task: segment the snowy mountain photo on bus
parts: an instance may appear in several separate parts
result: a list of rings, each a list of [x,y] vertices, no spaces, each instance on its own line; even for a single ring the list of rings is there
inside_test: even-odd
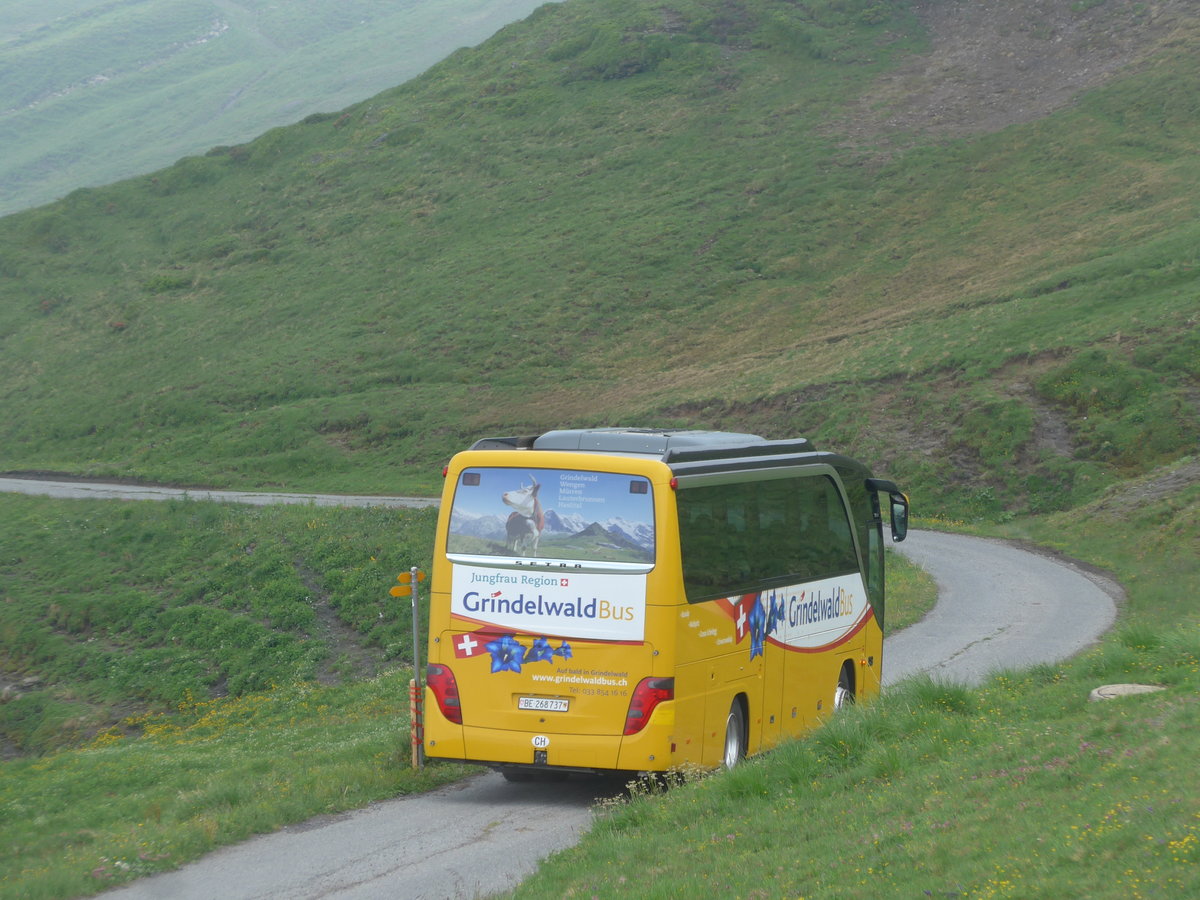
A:
[[[652,495],[646,479],[608,473],[545,469],[479,468],[463,472],[455,492],[448,532],[447,552],[479,555],[644,563],[654,560],[654,527]]]

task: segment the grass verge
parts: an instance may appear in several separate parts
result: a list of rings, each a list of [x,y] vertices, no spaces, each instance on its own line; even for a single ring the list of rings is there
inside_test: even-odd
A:
[[[397,670],[375,678],[338,687],[298,684],[239,697],[182,705],[173,712],[140,716],[124,724],[139,729],[139,737],[125,737],[117,727],[101,733],[87,747],[3,763],[0,779],[0,897],[57,898],[84,896],[146,874],[173,868],[212,849],[318,815],[360,807],[375,800],[424,791],[464,776],[470,769],[448,765],[415,770],[409,766],[408,670]]]
[[[919,621],[934,607],[937,597],[936,585],[930,575],[898,553],[888,549],[886,563],[887,594],[888,598],[885,626],[886,633],[891,634]]]
[[[690,784],[663,797],[638,797],[601,816],[583,844],[554,856],[514,897],[675,897],[686,896],[844,898],[907,897],[1194,897],[1200,887],[1200,826],[1195,799],[1200,641],[1177,633],[1153,646],[1100,651],[1069,667],[1045,667],[999,676],[978,692],[919,679],[908,681],[879,704],[852,710],[811,736],[751,761],[735,772]],[[1087,685],[1127,673],[1129,658],[1137,658],[1136,675],[1152,673],[1173,685],[1163,693],[1100,703],[1087,702]]]

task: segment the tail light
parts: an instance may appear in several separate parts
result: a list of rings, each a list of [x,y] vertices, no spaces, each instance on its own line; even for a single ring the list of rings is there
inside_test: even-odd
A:
[[[631,698],[623,734],[628,736],[641,732],[654,710],[660,702],[668,701],[674,699],[674,678],[644,678],[639,682]]]
[[[455,677],[449,667],[437,664],[429,664],[427,668],[426,682],[433,693],[441,713],[450,722],[461,725],[463,720],[459,693]]]

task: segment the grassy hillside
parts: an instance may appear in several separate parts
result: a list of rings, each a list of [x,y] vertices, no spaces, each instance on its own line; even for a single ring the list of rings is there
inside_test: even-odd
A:
[[[0,215],[54,200],[81,186],[95,186],[153,170],[216,145],[248,140],[270,127],[292,123],[313,112],[338,109],[412,77],[458,47],[476,44],[501,26],[522,17],[538,5],[534,0],[444,0],[387,4],[350,0],[280,3],[257,0],[7,0],[0,8]]]
[[[757,428],[772,436],[799,433],[863,456],[918,491],[921,511],[972,515],[1061,508],[1194,447],[1197,439],[1196,196],[1200,111],[1196,22],[1179,17],[1152,29],[1129,4],[1056,4],[1059,27],[1141,30],[1140,58],[1055,113],[969,138],[871,131],[847,118],[886,83],[932,45],[930,24],[947,5],[679,1],[665,8],[611,0],[548,6],[474,50],[462,50],[414,81],[337,114],[320,115],[159,172],[1,220],[0,466],[198,483],[380,491],[432,491],[441,459],[479,433],[575,424],[630,422]]]
[[[433,492],[443,457],[482,433],[601,423],[684,424],[797,434],[860,456],[913,492],[916,512],[1045,542],[1114,571],[1131,592],[1118,633],[1079,661],[1001,680],[979,694],[919,690],[847,717],[845,726],[658,804],[633,803],[527,891],[628,894],[610,859],[657,849],[653,880],[676,895],[719,846],[718,893],[853,896],[852,890],[987,896],[1186,896],[1196,885],[1195,718],[1200,369],[1197,268],[1200,27],[1188,2],[889,3],[861,0],[677,0],[651,8],[631,0],[567,0],[369,101],[0,221],[0,467],[205,484],[371,492]],[[428,553],[429,514],[287,509],[242,512],[186,502],[153,508],[10,498],[0,505],[0,677],[15,688],[0,710],[11,754],[91,741],[87,747],[4,763],[5,871],[23,896],[72,896],[182,860],[245,833],[407,789],[392,757],[402,726],[395,672],[357,684],[354,677],[405,660],[403,621],[381,599],[393,575]],[[1102,708],[1082,701],[1098,681],[1161,681],[1167,694]],[[346,763],[310,801],[311,768],[335,763],[316,735],[339,702],[335,756]],[[814,853],[820,872],[791,870],[796,834],[817,842],[815,826],[840,840]],[[717,817],[722,829],[690,833],[683,825]],[[197,772],[162,789],[159,771]],[[155,822],[149,845],[132,824]]]
[[[58,501],[0,494],[0,573],[3,577],[0,638],[0,758],[45,752],[82,742],[134,712],[168,709],[300,682],[331,684],[372,676],[413,659],[410,603],[387,596],[396,575],[415,565],[428,569],[436,513],[431,510],[323,509],[300,507],[245,508],[208,502],[118,503],[103,501]]]

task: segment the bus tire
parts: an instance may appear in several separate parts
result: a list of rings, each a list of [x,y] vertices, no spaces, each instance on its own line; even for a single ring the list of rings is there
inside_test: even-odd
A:
[[[726,769],[732,769],[746,756],[746,737],[745,714],[741,701],[735,698],[727,719],[722,766]]]
[[[853,671],[848,661],[841,667],[834,697],[834,710],[855,704],[855,687]]]

